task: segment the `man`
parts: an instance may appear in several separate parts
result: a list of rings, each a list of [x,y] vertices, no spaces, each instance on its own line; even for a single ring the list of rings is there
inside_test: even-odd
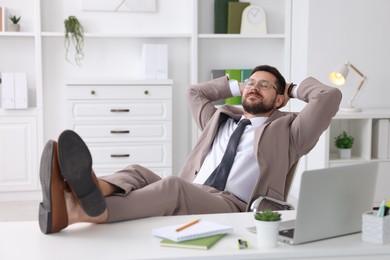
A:
[[[42,154],[40,174],[42,186],[43,198],[39,212],[39,223],[43,233],[51,233],[58,232],[71,224],[79,222],[106,223],[153,216],[231,212],[246,211],[253,200],[260,196],[269,196],[280,200],[284,199],[287,176],[290,170],[300,158],[311,150],[338,110],[342,95],[338,89],[326,86],[313,78],[307,78],[299,86],[288,84],[276,68],[264,65],[255,68],[250,77],[244,84],[224,77],[191,86],[188,91],[188,98],[190,110],[202,133],[197,144],[189,156],[178,176],[171,176],[163,179],[149,170],[139,165],[132,165],[112,175],[96,178],[92,169],[92,158],[86,145],[77,134],[69,130],[62,132],[57,143],[53,141],[48,142]],[[293,97],[305,101],[308,105],[298,114],[278,111]],[[217,100],[242,95],[242,108],[227,105],[216,108],[212,102]],[[229,139],[235,129],[243,129],[242,137],[238,137],[239,145],[231,156],[232,151]],[[227,175],[212,173],[221,167]]]

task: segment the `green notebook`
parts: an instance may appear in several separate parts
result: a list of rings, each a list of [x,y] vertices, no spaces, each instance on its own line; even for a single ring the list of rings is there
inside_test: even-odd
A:
[[[250,5],[250,3],[244,2],[229,2],[228,4],[227,33],[230,34],[240,34],[241,28],[242,15],[243,11],[246,7]]]
[[[214,33],[217,34],[226,34],[227,32],[227,23],[228,7],[228,3],[231,2],[238,2],[238,0],[214,0]]]
[[[241,70],[241,81],[243,82],[250,77],[251,73],[252,73],[253,69],[245,69]]]
[[[161,246],[170,247],[184,248],[199,249],[206,250],[210,248],[226,235],[227,234],[218,234],[220,235],[215,235],[196,239],[177,242],[171,240],[165,239],[161,240],[160,244]]]

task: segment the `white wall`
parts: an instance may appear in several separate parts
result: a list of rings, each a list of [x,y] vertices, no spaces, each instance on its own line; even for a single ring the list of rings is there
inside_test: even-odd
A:
[[[294,12],[293,16],[292,71],[292,80],[299,81],[308,76],[313,76],[327,84],[331,85],[328,76],[331,71],[348,60],[369,78],[356,100],[355,104],[364,108],[383,107],[390,106],[387,97],[390,93],[390,89],[386,86],[390,55],[390,31],[388,27],[390,20],[388,13],[390,9],[390,0],[318,0],[314,1],[304,0],[294,0],[293,8]],[[359,81],[357,74],[351,71],[346,84],[342,87],[343,97],[342,105],[346,104],[354,92]]]
[[[386,107],[390,106],[388,99],[390,95],[390,89],[387,85],[389,70],[390,50],[389,52],[390,40],[390,32],[389,28],[390,20],[389,12],[390,8],[390,1],[386,0],[318,0],[314,1],[310,1],[308,31],[308,57],[307,66],[309,75],[313,75],[329,84],[328,76],[330,71],[347,60],[353,64],[363,73],[368,77],[366,84],[355,101],[355,105],[363,108],[382,107]],[[360,79],[355,72],[350,72],[350,76],[346,84],[342,89],[343,97],[342,105],[346,104],[353,94]]]

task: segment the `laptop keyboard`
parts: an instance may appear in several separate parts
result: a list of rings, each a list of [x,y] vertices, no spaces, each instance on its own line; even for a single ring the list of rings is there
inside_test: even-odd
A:
[[[279,231],[279,234],[284,236],[286,237],[293,238],[294,234],[294,228],[290,228],[292,229],[288,229]]]

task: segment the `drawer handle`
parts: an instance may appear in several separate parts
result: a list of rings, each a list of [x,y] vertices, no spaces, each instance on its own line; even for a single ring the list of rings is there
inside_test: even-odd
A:
[[[114,112],[116,113],[117,112],[130,112],[130,109],[112,109],[109,111]]]
[[[130,155],[128,154],[111,154],[111,157],[114,158],[119,158],[130,157]]]
[[[110,130],[111,134],[127,134],[131,132],[128,130],[111,130],[111,132]]]
[[[147,91],[146,89],[144,92],[145,95],[148,95],[149,93],[148,89]]]
[[[96,94],[95,90],[91,90],[90,94],[91,92],[91,95],[95,95]]]

